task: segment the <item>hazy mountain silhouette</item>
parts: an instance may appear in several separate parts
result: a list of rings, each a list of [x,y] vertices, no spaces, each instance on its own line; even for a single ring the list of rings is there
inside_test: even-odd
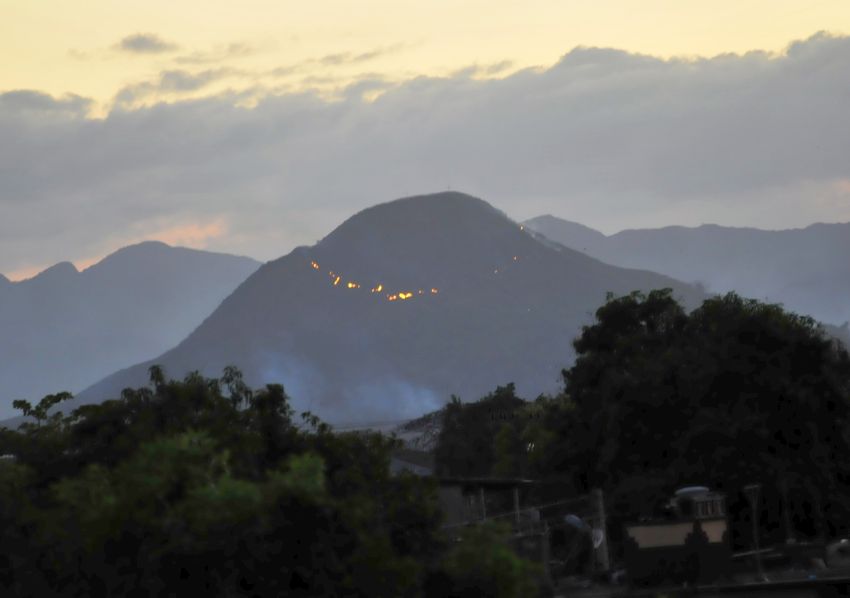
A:
[[[632,268],[645,268],[685,281],[702,283],[711,292],[737,291],[741,295],[783,304],[789,310],[812,316],[822,321],[840,324],[850,319],[850,224],[815,224],[802,229],[774,231],[706,225],[694,228],[675,226],[657,229],[627,230],[608,236],[578,224],[547,215],[527,221],[528,227],[559,243],[611,264]]]
[[[217,377],[226,364],[241,367],[249,384],[282,381],[298,409],[309,409],[332,422],[378,421],[419,415],[442,405],[454,392],[466,400],[479,398],[499,384],[516,382],[519,392],[529,397],[559,388],[559,372],[574,359],[571,342],[610,292],[621,294],[637,289],[670,288],[693,307],[703,296],[693,288],[655,273],[613,267],[572,250],[546,245],[483,201],[460,193],[442,193],[403,199],[372,207],[353,216],[313,247],[301,247],[286,256],[266,264],[253,274],[201,325],[173,350],[142,364],[117,373],[82,393],[74,403],[94,401],[117,395],[122,388],[147,384],[147,367],[154,362],[163,365],[168,376],[179,377],[194,369]]]
[[[159,353],[179,342],[195,327],[240,283],[259,267],[259,262],[247,258],[174,247],[157,242],[146,242],[119,250],[82,272],[66,262],[54,265],[33,278],[14,283],[0,279],[0,414],[12,415],[11,402],[19,397],[37,402],[43,395],[61,390],[78,391],[117,369]]]

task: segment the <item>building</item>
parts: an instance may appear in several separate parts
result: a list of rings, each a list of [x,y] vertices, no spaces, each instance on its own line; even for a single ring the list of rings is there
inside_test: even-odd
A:
[[[689,584],[710,583],[730,573],[732,554],[725,503],[725,495],[711,491],[706,487],[699,486],[679,489],[668,504],[664,517],[646,520],[626,525],[625,559],[629,580],[635,585]]]

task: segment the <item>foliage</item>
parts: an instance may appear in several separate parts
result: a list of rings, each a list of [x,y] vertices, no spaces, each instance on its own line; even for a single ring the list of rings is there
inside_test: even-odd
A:
[[[445,407],[442,425],[435,454],[435,460],[438,474],[446,476],[480,476],[489,475],[497,459],[494,439],[502,426],[511,424],[516,419],[518,410],[525,405],[524,401],[516,396],[514,384],[496,388],[496,390],[477,402],[464,404],[456,397]]]
[[[464,598],[476,598],[483,596],[498,598],[523,598],[539,595],[543,589],[540,579],[540,567],[518,557],[509,544],[510,528],[505,524],[491,522],[487,524],[463,529],[456,541],[444,558],[440,575],[433,576],[429,582],[435,586],[430,590],[436,595]]]
[[[783,481],[790,481],[793,515],[803,528],[813,533],[820,517],[829,512],[833,534],[850,524],[850,511],[845,507],[850,473],[845,457],[850,449],[850,358],[844,350],[828,339],[813,319],[786,312],[780,307],[742,298],[732,293],[704,301],[703,305],[688,315],[666,290],[611,299],[596,312],[596,323],[585,328],[575,344],[578,357],[573,367],[564,371],[565,395],[574,407],[567,418],[545,420],[548,438],[557,437],[562,447],[541,466],[540,473],[571,469],[578,490],[606,489],[615,522],[649,512],[678,486],[703,484],[728,492],[738,544],[749,545],[748,526],[738,519],[750,515],[739,489],[756,481],[765,487],[764,524],[781,535],[778,488]]]
[[[71,415],[47,412],[67,395],[50,396],[36,406],[17,405],[37,422],[0,432],[0,546],[0,585],[5,593],[21,596],[211,595],[216,596],[422,596],[424,579],[437,566],[445,543],[437,531],[441,520],[434,483],[410,475],[390,477],[388,464],[397,441],[375,434],[336,434],[311,414],[303,414],[304,426],[295,424],[283,386],[248,389],[237,370],[228,367],[220,381],[191,374],[182,381],[167,380],[159,368],[151,368],[151,387],[125,390],[120,399],[79,407]]]
[[[609,515],[609,533],[616,546],[623,523],[641,516],[660,514],[662,505],[676,488],[688,485],[707,485],[727,493],[734,541],[738,548],[750,547],[751,511],[740,489],[751,483],[762,483],[761,523],[769,541],[784,541],[781,489],[785,483],[796,536],[847,534],[850,529],[850,508],[846,498],[850,485],[850,359],[845,349],[828,338],[814,320],[733,293],[710,299],[687,314],[668,289],[609,298],[596,312],[596,320],[573,342],[578,356],[574,366],[563,372],[564,388],[560,395],[525,403],[513,396],[513,387],[503,387],[475,404],[449,404],[436,456],[443,472],[481,475],[519,475],[545,481],[560,494],[584,494],[595,488],[604,489]],[[499,398],[507,403],[510,415],[498,424],[485,417]]]

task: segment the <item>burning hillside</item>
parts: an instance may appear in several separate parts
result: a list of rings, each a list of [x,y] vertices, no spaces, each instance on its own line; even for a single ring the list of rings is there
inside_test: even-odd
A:
[[[571,250],[560,251],[546,246],[486,202],[458,193],[443,193],[380,204],[353,216],[313,247],[298,248],[287,256],[266,264],[240,287],[203,324],[174,350],[115,376],[83,396],[105,398],[128,386],[145,384],[148,363],[160,363],[172,377],[197,369],[208,375],[219,375],[225,365],[239,366],[252,386],[282,381],[298,409],[308,409],[334,423],[401,419],[437,409],[454,394],[471,401],[485,395],[498,385],[515,382],[518,394],[529,397],[559,389],[561,370],[573,361],[572,340],[610,291],[618,294],[671,286],[693,306],[699,294],[679,282],[647,272],[614,268]]]

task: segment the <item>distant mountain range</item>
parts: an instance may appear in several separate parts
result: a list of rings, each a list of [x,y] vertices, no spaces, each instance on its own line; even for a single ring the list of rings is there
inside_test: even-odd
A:
[[[174,247],[157,242],[146,242],[119,250],[81,273],[70,263],[60,263],[27,280],[12,282],[0,275],[0,416],[12,416],[11,402],[20,398],[37,401],[46,394],[63,390],[78,391],[117,369],[158,354],[182,340],[240,283],[258,268],[260,262],[247,258]]]
[[[800,229],[773,231],[705,225],[694,228],[675,226],[656,229],[627,230],[608,236],[580,224],[547,215],[528,220],[525,225],[558,243],[610,264],[631,268],[644,268],[684,281],[701,284],[710,292],[723,293],[734,289],[740,295],[782,304],[791,311],[812,316],[820,321],[840,325],[850,320],[850,224],[816,224]]]
[[[298,248],[290,254],[260,267],[176,348],[106,378],[79,395],[73,405],[117,396],[122,388],[147,384],[149,365],[161,364],[169,376],[180,377],[192,369],[216,377],[230,363],[241,367],[250,385],[282,381],[298,409],[308,409],[333,422],[382,421],[416,416],[441,406],[453,393],[468,401],[479,398],[500,384],[515,382],[521,395],[531,397],[560,388],[560,371],[575,359],[571,342],[611,291],[618,294],[669,286],[691,308],[703,300],[703,294],[693,287],[655,273],[611,266],[576,251],[544,243],[483,201],[459,192],[406,198],[370,208],[353,216],[315,246]]]
[[[193,369],[217,377],[226,365],[240,366],[251,386],[281,381],[299,410],[308,409],[336,424],[391,423],[438,409],[454,394],[474,401],[501,384],[515,382],[521,397],[558,390],[561,370],[575,360],[571,343],[607,296],[670,286],[687,307],[696,307],[709,293],[736,289],[740,294],[784,303],[788,308],[834,323],[847,320],[850,291],[850,225],[817,225],[801,230],[776,232],[711,226],[628,231],[609,236],[582,225],[547,216],[517,224],[482,200],[456,192],[398,199],[357,213],[313,247],[302,247],[264,266],[250,259],[146,243],[125,248],[80,273],[69,263],[57,264],[31,279],[14,283],[0,277],[0,417],[12,416],[11,401],[17,398],[36,400],[48,392],[85,389],[66,408],[118,396],[123,388],[146,385],[149,365],[162,364],[168,376],[181,377]],[[850,329],[827,325],[828,331],[850,345]]]

